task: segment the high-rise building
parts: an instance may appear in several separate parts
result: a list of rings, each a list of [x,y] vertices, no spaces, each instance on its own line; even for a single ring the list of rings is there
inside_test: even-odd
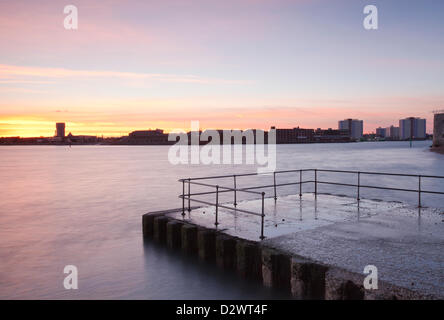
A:
[[[386,128],[386,138],[388,138],[392,140],[398,140],[400,137],[399,130],[400,132],[399,127],[396,127],[392,125],[392,126]]]
[[[56,137],[64,138],[65,136],[65,123],[56,123]]]
[[[400,135],[400,139],[402,140],[417,139],[425,139],[426,137],[426,119],[417,118],[413,117],[403,119],[399,120]]]
[[[338,122],[338,129],[341,130],[348,130],[351,139],[357,140],[363,137],[363,120],[351,119],[346,119]]]

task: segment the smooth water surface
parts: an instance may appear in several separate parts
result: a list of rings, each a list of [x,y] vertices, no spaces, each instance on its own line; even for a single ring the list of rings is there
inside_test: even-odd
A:
[[[5,299],[202,299],[252,299],[285,298],[286,296],[238,278],[234,273],[224,273],[215,267],[143,241],[141,226],[141,215],[150,211],[181,207],[182,201],[176,197],[182,192],[182,186],[176,179],[190,177],[248,172],[257,171],[254,165],[172,165],[168,160],[168,146],[23,146],[1,146],[0,154],[0,298]],[[440,175],[444,175],[444,155],[429,152],[430,141],[415,142],[413,148],[408,148],[408,142],[392,142],[337,144],[277,145],[277,169],[321,168]],[[416,194],[395,194],[373,190],[362,190],[363,197],[410,202],[414,204],[417,199]],[[79,271],[79,290],[65,290],[63,286],[63,267],[71,264],[77,266]],[[416,180],[391,180],[380,176],[376,180],[369,177],[366,183],[397,184],[406,187],[417,188]],[[444,198],[440,196],[424,196],[425,205],[444,208]],[[423,181],[425,189],[444,191],[444,183],[436,181]],[[353,196],[354,190],[320,186],[321,192],[338,192]],[[298,175],[287,174],[278,177],[279,181],[297,181]],[[325,175],[318,178],[345,181],[352,178]],[[279,193],[295,193],[295,188],[280,188]],[[256,183],[253,178],[247,178],[238,184]],[[265,183],[270,176],[258,179]]]

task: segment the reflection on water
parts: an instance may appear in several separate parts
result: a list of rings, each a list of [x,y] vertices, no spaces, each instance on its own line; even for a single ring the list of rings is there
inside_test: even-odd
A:
[[[150,211],[179,207],[181,203],[177,196],[182,190],[177,178],[238,173],[256,171],[252,165],[190,166],[173,166],[168,163],[168,146],[77,146],[70,148],[63,146],[2,146],[0,168],[0,298],[54,298],[58,299],[99,298],[169,299],[220,298],[258,298],[281,297],[279,294],[239,279],[234,274],[222,272],[213,266],[208,266],[142,241],[141,214]],[[431,142],[417,142],[411,150],[404,142],[380,143],[290,145],[279,145],[277,163],[279,170],[298,168],[325,168],[443,175],[444,156],[427,151]],[[69,264],[77,265],[79,272],[79,290],[63,290],[63,267]],[[362,198],[389,198],[395,195],[362,189]],[[442,198],[423,195],[423,203],[430,206],[444,207]],[[442,183],[424,181],[424,189],[444,190]],[[417,198],[402,194],[396,196],[398,200],[414,202]],[[279,182],[298,180],[298,176],[285,175]],[[296,194],[298,190],[283,187],[279,192]],[[247,178],[238,182],[240,187],[252,182]],[[380,177],[377,183],[392,183]],[[327,186],[322,186],[320,192],[329,192]],[[333,190],[347,194],[350,190]],[[271,177],[261,177],[265,181]]]

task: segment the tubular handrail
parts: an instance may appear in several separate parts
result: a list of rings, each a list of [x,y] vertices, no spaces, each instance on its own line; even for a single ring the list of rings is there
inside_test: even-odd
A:
[[[217,186],[220,188],[227,189],[225,190],[232,191],[241,191],[249,193],[257,194],[261,194],[260,192],[256,192],[243,189],[245,188],[239,189],[232,188],[221,186]],[[199,183],[186,180],[185,183],[193,184],[198,185],[210,187],[215,187],[218,185],[213,185],[209,184]]]
[[[229,178],[233,178],[233,176],[240,177],[246,176],[267,175],[271,175],[275,173],[283,173],[298,172],[303,171],[301,172],[308,171],[312,171],[316,169],[293,169],[291,170],[287,170],[275,171],[265,172],[243,173],[231,175],[208,176],[204,177],[188,178],[183,178],[178,180],[180,183],[184,180],[188,181],[189,180],[197,180],[214,179]]]
[[[444,179],[444,176],[429,175],[415,174],[391,173],[383,172],[359,171],[345,170],[323,169],[293,169],[291,170],[285,170],[265,172],[245,173],[228,175],[210,176],[192,178],[180,179],[177,181],[181,182],[184,180],[199,180],[212,179],[231,178],[234,176],[239,177],[246,176],[265,175],[269,175],[283,173],[300,172],[300,171],[304,172],[311,171],[325,172],[344,173],[350,173],[372,175],[380,175],[395,176],[418,177],[420,176],[426,178],[435,178]]]
[[[241,212],[258,216],[262,216],[260,215],[262,214],[251,211],[243,209],[235,208],[219,204],[218,205],[219,208],[223,208],[231,210],[238,212]],[[206,204],[211,206],[212,204],[214,207],[214,204],[210,202],[202,200],[194,199],[191,200],[199,203]],[[180,195],[179,198],[182,198],[182,195]],[[187,195],[185,195],[185,198],[187,198]]]
[[[353,173],[357,174],[357,173],[369,175],[380,175],[395,176],[416,177],[431,178],[435,178],[444,179],[444,176],[424,175],[416,174],[412,174],[392,173],[373,172],[359,171],[352,171],[342,170],[322,169],[313,169],[311,170],[316,170],[319,172],[324,172],[345,173]]]
[[[269,172],[261,172],[214,176],[181,179],[177,180],[183,184],[183,193],[178,197],[182,199],[182,215],[185,216],[185,200],[188,200],[188,211],[191,212],[191,201],[211,206],[215,206],[215,225],[219,225],[218,216],[218,209],[222,208],[261,217],[261,233],[260,240],[264,239],[264,204],[265,192],[251,191],[255,189],[262,189],[273,188],[273,198],[277,201],[277,187],[299,185],[299,196],[302,197],[302,184],[314,183],[314,193],[316,198],[318,191],[318,184],[336,185],[357,188],[357,199],[359,204],[362,188],[409,192],[414,192],[418,193],[418,207],[422,208],[421,198],[422,194],[427,194],[444,195],[444,191],[422,190],[422,179],[444,179],[444,176],[378,172],[342,170],[324,169],[294,169]],[[361,184],[361,175],[371,175],[405,177],[412,177],[418,179],[418,189],[412,189]],[[260,213],[248,210],[236,208],[237,204],[237,192],[241,192],[258,195],[261,195],[262,201],[262,209]],[[240,177],[251,176],[257,176],[260,175],[273,175],[273,184],[260,185],[238,188],[236,179]],[[357,175],[357,184],[320,180],[318,176],[320,172],[355,174]],[[276,174],[298,172],[300,181],[283,183],[276,183]],[[229,187],[200,182],[195,180],[221,179],[223,178],[233,178],[233,187]],[[233,207],[219,203],[219,193],[233,192],[234,196]],[[216,203],[194,198],[192,197],[207,195],[216,194]],[[210,188],[210,191],[199,192],[191,193],[191,184],[199,186]],[[303,172],[314,172],[314,180],[303,180]],[[185,190],[185,184],[189,186],[186,194]]]

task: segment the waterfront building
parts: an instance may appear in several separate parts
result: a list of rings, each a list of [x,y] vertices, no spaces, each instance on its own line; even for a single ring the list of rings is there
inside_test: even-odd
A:
[[[270,128],[276,130],[276,143],[279,144],[307,143],[335,142],[350,142],[350,138],[349,131],[345,129],[343,130],[338,130],[330,128],[328,129],[306,129],[297,127],[290,129],[281,129],[273,127]]]
[[[351,138],[348,130],[346,129],[334,129],[330,128],[326,129],[322,129],[318,128],[314,133],[313,142],[350,142]]]
[[[65,137],[65,123],[56,123],[56,131],[55,136],[62,139]]]
[[[409,117],[404,119],[399,120],[400,136],[400,140],[421,139],[426,139],[426,119],[417,118],[413,117]]]
[[[67,135],[67,141],[68,143],[79,144],[93,144],[98,143],[99,139],[98,140],[97,136],[85,135],[78,135],[74,136],[71,132]]]
[[[169,144],[168,139],[168,134],[166,134],[160,129],[153,130],[140,130],[131,132],[128,137],[123,138],[121,141],[124,144],[133,144],[140,145],[151,144],[156,145]]]
[[[400,137],[399,130],[400,132],[399,127],[396,127],[392,125],[392,126],[386,128],[386,135],[385,137],[391,140],[399,140]]]
[[[382,138],[386,138],[387,136],[387,128],[378,127],[377,129],[376,127],[376,137]]]
[[[351,119],[346,119],[338,122],[338,129],[341,130],[348,130],[351,139],[358,140],[362,138],[363,136],[363,120]]]
[[[275,129],[276,131],[276,143],[280,144],[291,143],[304,143],[313,142],[314,130],[315,129],[305,129],[297,127],[298,128],[286,129]],[[272,129],[274,128],[273,126]]]

